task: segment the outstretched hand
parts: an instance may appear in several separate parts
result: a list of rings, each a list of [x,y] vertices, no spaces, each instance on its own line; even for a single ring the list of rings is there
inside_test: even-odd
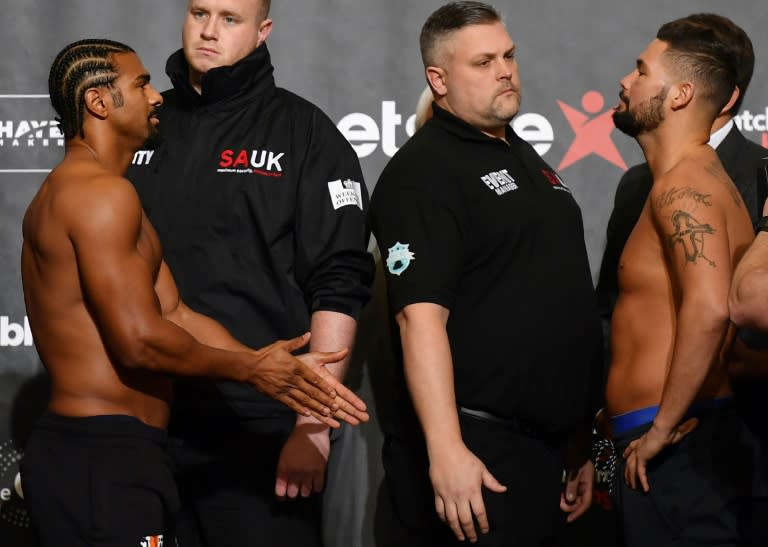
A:
[[[333,418],[343,421],[351,425],[358,425],[369,420],[369,416],[367,412],[367,405],[351,390],[340,381],[327,369],[325,365],[340,361],[346,356],[347,350],[343,350],[335,353],[314,352],[306,353],[296,357],[306,365],[334,390],[334,410],[327,420],[321,420],[326,424],[336,428],[340,426],[339,422]]]
[[[255,352],[258,358],[258,365],[254,368],[249,381],[257,390],[283,403],[297,413],[306,416],[312,416],[328,426],[336,428],[341,427],[338,419],[354,425],[368,420],[365,403],[328,372],[323,365],[341,361],[349,351],[345,349],[335,352],[311,352],[297,357],[290,353],[304,347],[311,337],[308,332],[302,336],[289,340],[279,340]]]

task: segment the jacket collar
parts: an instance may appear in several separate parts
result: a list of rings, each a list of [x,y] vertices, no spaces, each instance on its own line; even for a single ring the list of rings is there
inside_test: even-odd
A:
[[[171,55],[166,64],[166,71],[175,89],[184,102],[188,102],[195,106],[208,105],[219,103],[239,103],[245,100],[253,100],[254,96],[266,96],[275,90],[275,85],[270,55],[265,42],[249,55],[232,65],[213,68],[203,75],[201,81],[201,91],[199,95],[189,82],[189,66],[181,49]]]

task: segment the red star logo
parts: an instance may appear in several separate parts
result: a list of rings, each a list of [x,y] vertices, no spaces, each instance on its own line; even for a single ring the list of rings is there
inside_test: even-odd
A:
[[[595,154],[626,171],[627,167],[610,136],[615,127],[612,118],[612,109],[590,118],[589,114],[596,114],[604,107],[604,99],[601,93],[594,91],[588,91],[583,95],[581,104],[586,114],[558,100],[559,105],[576,136],[561,162],[558,168],[559,172],[591,154]]]

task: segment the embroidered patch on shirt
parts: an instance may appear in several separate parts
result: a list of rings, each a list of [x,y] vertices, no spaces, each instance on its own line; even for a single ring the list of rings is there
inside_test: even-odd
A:
[[[514,178],[509,174],[507,169],[503,169],[503,170],[492,172],[480,177],[487,187],[497,193],[499,196],[511,191],[515,190],[519,187],[515,182]]]
[[[333,206],[335,210],[348,205],[355,205],[363,210],[363,201],[360,183],[349,179],[343,180],[339,179],[328,183],[329,192]]]
[[[565,184],[562,179],[558,174],[553,171],[545,169],[542,169],[542,174],[546,177],[548,181],[554,189],[559,190],[570,192],[570,190]]]
[[[409,251],[409,244],[403,244],[396,242],[392,247],[388,248],[388,255],[386,261],[387,267],[389,272],[394,275],[401,275],[408,267],[411,261],[416,259],[413,252]]]
[[[163,535],[156,535],[154,536],[147,536],[141,539],[139,543],[139,547],[163,547]]]

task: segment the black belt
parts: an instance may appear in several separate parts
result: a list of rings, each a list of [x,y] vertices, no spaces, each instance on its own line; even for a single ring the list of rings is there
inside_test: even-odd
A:
[[[458,409],[459,413],[467,417],[500,425],[505,428],[518,433],[537,439],[551,443],[560,443],[564,438],[562,435],[544,432],[532,426],[517,418],[510,418],[500,417],[485,411],[467,408],[459,405]]]

